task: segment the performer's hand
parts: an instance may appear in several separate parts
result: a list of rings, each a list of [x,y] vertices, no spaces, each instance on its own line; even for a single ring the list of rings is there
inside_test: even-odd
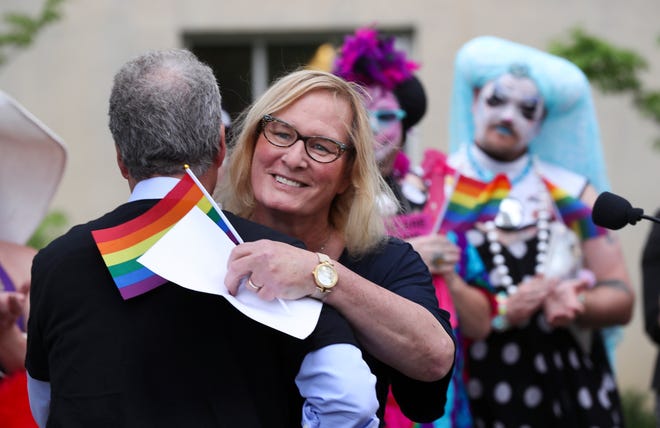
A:
[[[27,305],[27,298],[25,294],[18,292],[12,292],[2,291],[0,294],[0,334],[5,331],[12,328],[20,316],[24,314],[26,303]]]
[[[566,326],[573,322],[577,316],[584,312],[585,308],[582,300],[583,292],[587,289],[588,285],[587,280],[580,278],[570,279],[561,281],[550,293],[543,304],[543,308],[545,316],[549,324],[555,327],[560,326]]]
[[[524,281],[518,285],[517,290],[514,294],[510,294],[507,301],[507,318],[510,324],[514,325],[518,325],[529,319],[543,304],[547,297],[557,285],[559,281],[555,279],[546,278],[541,275],[537,275]]]
[[[434,234],[410,238],[407,240],[420,255],[432,274],[441,275],[445,276],[454,272],[456,264],[460,262],[461,253],[460,248],[451,242],[445,235],[439,234]]]

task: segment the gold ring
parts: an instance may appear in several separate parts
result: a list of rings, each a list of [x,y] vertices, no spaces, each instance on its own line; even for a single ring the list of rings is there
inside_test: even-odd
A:
[[[251,280],[251,278],[248,278],[248,285],[252,288],[258,291],[259,290],[262,288],[264,287],[262,286],[258,286],[254,284]]]

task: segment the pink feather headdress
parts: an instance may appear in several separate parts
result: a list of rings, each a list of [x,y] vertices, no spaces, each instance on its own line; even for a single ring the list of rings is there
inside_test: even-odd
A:
[[[363,27],[356,30],[355,34],[346,36],[335,62],[333,73],[347,80],[359,83],[367,86],[378,85],[390,90],[394,89],[400,83],[412,77],[414,71],[420,67],[416,62],[407,60],[405,53],[394,48],[394,37],[386,37],[379,34],[377,30],[371,27]]]

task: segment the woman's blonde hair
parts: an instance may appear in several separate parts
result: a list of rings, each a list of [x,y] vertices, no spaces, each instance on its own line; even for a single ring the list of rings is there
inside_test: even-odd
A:
[[[275,115],[309,93],[315,91],[328,91],[336,98],[347,101],[352,113],[353,122],[347,125],[348,143],[355,147],[341,155],[349,157],[346,167],[350,180],[349,189],[333,198],[329,214],[329,223],[343,234],[348,252],[352,257],[358,257],[375,248],[385,240],[385,221],[379,210],[379,202],[384,197],[396,200],[380,173],[374,155],[373,135],[364,103],[365,92],[360,86],[346,81],[330,73],[313,70],[298,70],[279,79],[240,116],[235,126],[236,138],[230,150],[228,168],[219,192],[223,208],[243,217],[250,217],[255,205],[254,194],[251,183],[251,166],[257,139],[261,131],[262,117],[267,114]]]

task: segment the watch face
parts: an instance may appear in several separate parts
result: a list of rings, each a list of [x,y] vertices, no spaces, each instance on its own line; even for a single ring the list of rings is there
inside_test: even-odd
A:
[[[318,266],[317,275],[317,279],[320,284],[325,287],[330,287],[334,286],[337,280],[337,273],[331,265],[323,264]]]

